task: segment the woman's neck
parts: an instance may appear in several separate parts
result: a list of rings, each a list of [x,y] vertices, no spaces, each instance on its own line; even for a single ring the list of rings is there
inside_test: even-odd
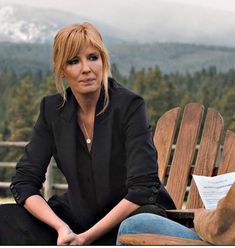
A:
[[[101,91],[90,94],[86,94],[82,95],[83,94],[78,94],[74,93],[74,95],[80,107],[80,113],[84,115],[88,115],[92,113],[95,113],[96,107],[96,105],[98,101],[100,93],[100,92]]]

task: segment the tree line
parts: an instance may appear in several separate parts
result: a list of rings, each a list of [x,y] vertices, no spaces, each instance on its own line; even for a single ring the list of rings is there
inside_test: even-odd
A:
[[[170,108],[178,106],[184,107],[187,102],[200,102],[206,107],[212,107],[220,111],[225,121],[225,127],[235,131],[235,70],[231,69],[227,72],[218,72],[215,66],[192,73],[175,73],[163,74],[159,67],[136,70],[132,67],[128,76],[124,76],[120,73],[116,64],[112,64],[112,75],[115,79],[128,88],[141,95],[145,100],[147,104],[147,108],[153,127],[160,116]],[[38,114],[41,98],[45,95],[56,93],[53,76],[49,71],[45,76],[29,73],[18,78],[9,72],[0,73],[0,90],[2,95],[0,113],[1,117],[0,136],[0,140],[25,141],[29,140],[32,128]]]

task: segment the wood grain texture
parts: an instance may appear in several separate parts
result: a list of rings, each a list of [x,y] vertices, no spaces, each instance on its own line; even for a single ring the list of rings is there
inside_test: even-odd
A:
[[[209,243],[199,240],[194,240],[177,237],[163,235],[157,234],[126,234],[128,235],[124,235],[120,236],[119,240],[124,244],[127,245],[198,245],[202,246],[206,245],[210,245]]]
[[[177,125],[177,123],[180,111],[180,107],[176,107],[168,111],[158,120],[155,131],[154,138],[154,143],[156,148],[158,152],[158,172],[160,180],[163,181],[168,163],[171,151]]]
[[[212,176],[214,167],[216,163],[218,151],[220,144],[221,136],[224,129],[224,124],[223,119],[219,112],[215,109],[209,108],[206,117],[203,130],[199,149],[195,166],[194,173],[197,175]],[[196,186],[194,180],[192,180],[187,201],[186,208],[200,208],[204,206],[202,202]]]
[[[176,146],[172,163],[167,183],[166,187],[173,199],[177,208],[178,209],[182,208],[184,198],[190,170],[195,150],[195,147],[197,143],[197,139],[204,111],[204,106],[198,103],[188,103],[185,107],[178,136]]]
[[[219,167],[218,171],[218,175],[230,172],[234,172],[235,170],[235,135],[232,131],[228,130],[227,130],[225,138],[223,151],[222,156]]]

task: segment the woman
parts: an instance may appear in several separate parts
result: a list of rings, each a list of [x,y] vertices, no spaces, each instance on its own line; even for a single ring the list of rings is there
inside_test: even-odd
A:
[[[63,28],[57,33],[54,42],[53,53],[54,71],[57,79],[56,84],[59,94],[44,97],[41,102],[39,117],[33,129],[32,136],[23,156],[17,164],[16,173],[12,180],[11,190],[18,205],[1,205],[0,210],[0,216],[4,221],[4,226],[0,227],[0,243],[5,244],[51,244],[66,245],[115,244],[118,226],[120,222],[131,214],[148,211],[164,215],[164,208],[174,208],[174,204],[159,180],[157,174],[156,151],[153,144],[151,129],[146,114],[145,104],[142,98],[123,87],[113,79],[109,78],[110,72],[109,57],[101,36],[94,26],[88,23],[70,25]],[[68,184],[68,192],[61,196],[53,196],[47,203],[40,194],[48,163],[53,155],[58,167],[64,175]],[[65,90],[63,80],[70,86]]]

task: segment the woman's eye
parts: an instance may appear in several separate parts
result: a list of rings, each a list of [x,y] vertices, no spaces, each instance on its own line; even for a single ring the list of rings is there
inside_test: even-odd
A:
[[[79,59],[75,58],[70,60],[69,61],[68,59],[67,64],[71,65],[78,64],[79,63]]]
[[[90,55],[89,58],[89,60],[94,61],[98,60],[99,56],[97,55]]]

